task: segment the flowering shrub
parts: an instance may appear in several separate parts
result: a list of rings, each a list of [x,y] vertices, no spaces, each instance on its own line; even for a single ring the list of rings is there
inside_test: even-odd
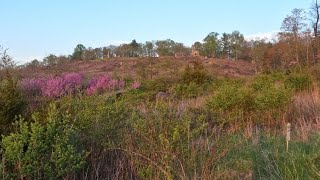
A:
[[[52,98],[56,98],[64,96],[68,94],[74,94],[78,91],[83,90],[87,95],[91,95],[104,92],[108,90],[117,90],[125,87],[125,82],[121,80],[112,79],[109,75],[102,75],[92,78],[89,82],[87,86],[83,86],[84,82],[84,79],[82,75],[77,73],[68,73],[61,76],[54,76],[46,78],[41,78],[23,79],[20,83],[20,87],[23,92],[26,96],[43,96]],[[134,85],[135,89],[141,86],[137,81]]]
[[[63,83],[65,92],[69,93],[73,93],[72,94],[76,92],[82,85],[83,80],[83,76],[81,74],[75,73],[68,73],[63,76]]]
[[[20,88],[25,95],[30,95],[32,96],[41,95],[42,89],[42,87],[44,87],[46,83],[46,79],[44,78],[34,78],[30,79],[23,79],[20,83]]]
[[[42,92],[43,95],[49,97],[61,97],[59,96],[63,95],[63,78],[59,77],[52,77],[54,78],[49,78],[46,82],[45,86],[44,86],[41,88]]]
[[[134,89],[138,89],[141,85],[140,82],[136,81],[135,80],[133,84],[132,85],[133,90]]]
[[[81,88],[83,79],[83,75],[76,73],[67,73],[62,76],[54,76],[46,78],[41,78],[23,79],[20,83],[20,88],[25,95],[28,96],[38,96],[42,95],[43,96],[55,98],[60,97],[64,95],[72,93],[72,94],[76,92],[76,90]]]
[[[92,79],[89,83],[88,88],[87,86],[86,92],[88,95],[92,95],[97,93],[101,93],[107,90],[116,90],[124,87],[124,81],[112,79],[111,78],[109,75],[101,75],[97,77]]]
[[[55,98],[63,96],[67,94],[72,94],[76,92],[76,90],[80,88],[81,87],[83,78],[82,75],[81,75],[77,73],[69,73],[65,74],[61,77],[57,76],[47,79],[45,86],[42,87],[42,95]]]

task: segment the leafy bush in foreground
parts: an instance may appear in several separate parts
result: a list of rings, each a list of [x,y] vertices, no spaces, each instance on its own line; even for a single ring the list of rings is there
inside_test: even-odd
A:
[[[230,122],[234,123],[238,121],[239,121],[239,123],[243,121],[245,117],[244,118],[245,114],[250,114],[254,106],[253,101],[253,97],[251,93],[250,89],[249,89],[245,87],[240,87],[234,84],[227,84],[223,85],[219,88],[217,90],[213,96],[207,100],[207,107],[210,111],[215,113],[218,117],[218,121],[223,122]]]
[[[290,88],[296,91],[312,90],[312,80],[310,75],[306,74],[290,74],[288,78],[286,79],[284,83],[286,88]]]
[[[4,80],[0,82],[0,133],[1,135],[9,133],[11,130],[11,125],[14,121],[17,116],[23,113],[26,104],[18,88],[17,83],[12,76],[8,73],[7,73],[5,78]]]
[[[7,136],[4,136],[2,140],[2,157],[1,168],[2,177],[10,179],[53,179],[66,177],[70,176],[83,167],[85,155],[84,152],[78,152],[72,142],[72,137],[76,131],[68,121],[68,114],[60,117],[55,106],[50,106],[48,113],[45,119],[40,119],[35,113],[33,117],[34,122],[29,125],[21,119],[17,124],[17,131]],[[42,124],[44,120],[45,124]]]

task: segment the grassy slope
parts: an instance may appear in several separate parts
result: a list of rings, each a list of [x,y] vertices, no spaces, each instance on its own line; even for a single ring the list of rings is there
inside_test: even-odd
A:
[[[107,73],[121,77],[143,78],[144,74],[151,76],[152,73],[156,77],[175,75],[183,70],[187,66],[189,62],[195,60],[199,60],[203,62],[205,67],[210,75],[233,76],[250,76],[255,74],[255,69],[253,64],[243,61],[233,61],[214,59],[189,58],[187,59],[178,59],[171,57],[164,57],[160,58],[114,58],[106,60],[80,61],[63,64],[59,64],[55,66],[51,67],[33,68],[25,68],[20,70],[19,75],[23,77],[43,76],[59,74],[65,72],[79,72],[85,74],[91,75],[96,74]]]

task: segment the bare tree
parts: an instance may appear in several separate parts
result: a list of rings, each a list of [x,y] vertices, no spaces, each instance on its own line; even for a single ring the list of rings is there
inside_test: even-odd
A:
[[[295,47],[295,51],[296,61],[299,62],[299,55],[298,46],[300,33],[306,26],[305,19],[306,21],[305,13],[303,9],[293,9],[291,13],[291,15],[289,15],[284,19],[282,23],[281,30],[282,30],[293,35],[293,39]]]
[[[314,62],[317,63],[318,61],[318,54],[319,44],[318,33],[319,21],[320,17],[319,8],[320,8],[318,3],[317,0],[314,0],[311,6],[310,12],[309,12],[311,17],[310,19],[312,24],[314,36],[314,44],[313,48],[314,58]]]
[[[3,49],[2,45],[1,47],[0,45],[0,69],[4,69],[11,68],[15,67],[15,64],[11,57],[7,54],[7,50],[9,49]]]

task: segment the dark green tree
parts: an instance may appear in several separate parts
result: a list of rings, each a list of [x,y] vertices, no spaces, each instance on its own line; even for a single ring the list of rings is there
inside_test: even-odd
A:
[[[41,65],[39,61],[36,59],[33,60],[29,63],[26,64],[26,67],[35,68],[40,66]]]
[[[84,52],[86,49],[86,47],[84,45],[80,44],[78,44],[75,48],[72,56],[74,60],[82,60],[82,56]]]
[[[154,47],[154,43],[153,43],[149,41],[147,41],[144,46],[145,51],[145,55],[149,57],[154,57],[155,55]]]
[[[226,33],[223,33],[221,39],[220,38],[222,48],[221,51],[223,58],[229,59],[230,58],[231,44],[230,34]]]
[[[158,55],[161,56],[174,56],[175,53],[174,48],[176,44],[173,40],[169,39],[165,40],[160,40],[156,42],[157,50]]]
[[[12,75],[12,71],[15,67],[15,63],[9,55],[7,55],[6,50],[4,51],[3,52],[0,48],[1,68],[5,71],[5,75],[3,80],[0,79],[0,108],[0,135],[4,135],[10,133],[12,124],[17,116],[21,115],[24,110],[25,104],[18,87],[17,82]]]
[[[243,44],[245,41],[244,36],[238,31],[234,31],[230,34],[231,48],[232,57],[236,59],[236,61],[239,57],[239,53],[241,52],[241,48]]]
[[[203,47],[202,43],[198,42],[195,42],[192,47],[193,49],[200,52],[200,50],[201,52]]]
[[[58,58],[56,55],[52,54],[49,55],[45,57],[44,56],[43,62],[44,64],[50,66],[50,65],[54,65],[58,64],[59,59]]]
[[[139,55],[139,51],[141,46],[139,46],[141,45],[137,43],[135,39],[130,43],[131,50],[130,57],[138,57]]]
[[[203,41],[204,41],[203,46],[203,55],[209,57],[215,57],[216,53],[217,55],[218,43],[218,36],[219,34],[215,32],[210,32],[212,33],[209,33]]]

